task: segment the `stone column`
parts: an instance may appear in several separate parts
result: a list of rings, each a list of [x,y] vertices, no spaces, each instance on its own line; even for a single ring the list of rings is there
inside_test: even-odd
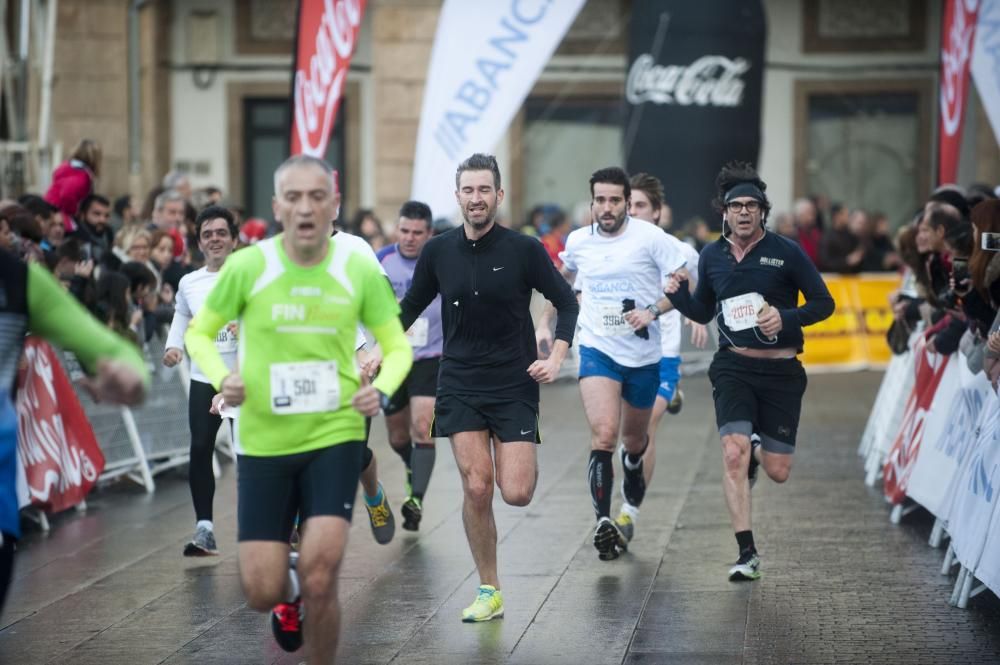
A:
[[[389,229],[396,223],[399,206],[410,197],[413,166],[423,91],[442,0],[376,0],[370,3],[373,21],[373,67],[375,130],[375,211]]]

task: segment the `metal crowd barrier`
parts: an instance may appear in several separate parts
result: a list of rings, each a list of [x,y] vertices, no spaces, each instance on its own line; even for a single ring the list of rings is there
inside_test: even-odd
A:
[[[165,368],[161,362],[165,349],[165,335],[157,335],[143,347],[143,355],[151,376],[151,383],[145,403],[139,408],[121,407],[95,403],[85,391],[78,388],[76,380],[84,375],[77,360],[69,353],[62,353],[63,362],[105,457],[106,465],[97,482],[104,483],[124,476],[144,487],[149,494],[155,490],[155,476],[169,469],[189,463],[190,438],[188,420],[189,371],[187,360],[173,368]],[[220,429],[213,466],[216,476],[220,474],[219,453],[233,460],[230,428],[224,424]]]

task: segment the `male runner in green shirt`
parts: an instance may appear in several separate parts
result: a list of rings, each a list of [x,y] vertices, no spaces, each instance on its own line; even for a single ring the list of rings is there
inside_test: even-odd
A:
[[[276,169],[273,213],[285,228],[282,234],[236,253],[227,260],[211,293],[189,327],[186,340],[190,355],[230,406],[241,406],[235,440],[238,456],[238,532],[241,581],[250,606],[264,612],[276,606],[270,621],[278,644],[290,652],[301,647],[304,616],[308,662],[326,663],[334,660],[339,630],[337,577],[347,538],[365,444],[364,415],[373,416],[401,384],[412,364],[412,352],[398,319],[399,308],[389,284],[375,260],[330,237],[340,201],[330,165],[319,159],[299,154]],[[361,385],[354,357],[357,323],[370,330],[384,351],[382,370],[372,385]],[[229,371],[213,344],[218,330],[232,319],[239,319],[238,371]],[[297,512],[303,524],[298,563],[289,574],[289,538]]]

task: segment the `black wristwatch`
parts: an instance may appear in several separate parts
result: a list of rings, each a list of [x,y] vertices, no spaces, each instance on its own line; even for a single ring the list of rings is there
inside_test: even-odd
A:
[[[659,318],[662,314],[656,304],[650,304],[645,308],[653,315],[654,319]]]
[[[380,408],[384,411],[388,409],[391,403],[390,396],[381,391],[376,389],[379,395],[379,404]]]

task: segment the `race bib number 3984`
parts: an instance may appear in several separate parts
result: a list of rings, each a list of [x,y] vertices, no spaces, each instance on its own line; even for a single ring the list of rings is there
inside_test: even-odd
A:
[[[271,391],[271,410],[276,415],[285,415],[336,411],[340,405],[340,387],[336,361],[319,362],[279,363],[270,365]]]
[[[595,304],[594,313],[595,319],[595,333],[600,336],[611,337],[628,335],[632,333],[633,329],[629,323],[625,320],[621,304],[613,303],[605,303],[599,302]]]

